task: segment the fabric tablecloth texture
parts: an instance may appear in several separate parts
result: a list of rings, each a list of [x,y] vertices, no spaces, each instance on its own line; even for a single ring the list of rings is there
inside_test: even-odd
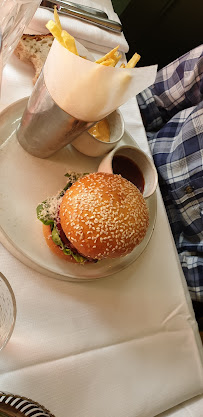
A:
[[[147,247],[140,257],[126,269],[108,278],[86,283],[72,283],[45,277],[24,265],[0,245],[0,268],[9,281],[15,293],[17,305],[17,316],[16,325],[12,337],[0,356],[0,386],[2,390],[29,397],[43,405],[58,417],[104,417],[152,417],[162,413],[161,417],[201,416],[203,385],[203,351],[189,296],[171,234],[160,192],[157,189],[157,220],[153,235]],[[1,110],[18,99],[30,95],[32,87],[33,68],[12,56],[4,70],[2,87]],[[121,107],[126,127],[144,151],[149,152],[146,138],[135,97]],[[173,408],[186,400],[186,404]]]

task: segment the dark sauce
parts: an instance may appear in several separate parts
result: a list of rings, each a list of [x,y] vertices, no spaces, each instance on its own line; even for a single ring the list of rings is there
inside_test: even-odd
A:
[[[144,190],[144,178],[141,171],[140,170],[136,164],[129,158],[125,156],[121,155],[115,155],[113,158],[112,165],[114,174],[119,174],[131,182],[139,189],[142,194]]]

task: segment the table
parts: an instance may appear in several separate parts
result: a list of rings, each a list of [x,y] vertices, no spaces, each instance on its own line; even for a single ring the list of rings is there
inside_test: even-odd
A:
[[[136,261],[123,271],[111,277],[87,283],[72,283],[53,279],[29,269],[13,256],[0,244],[0,267],[12,286],[16,297],[17,305],[17,320],[13,335],[0,357],[0,386],[2,390],[29,397],[45,406],[57,417],[95,416],[128,417],[152,417],[161,413],[160,417],[174,417],[189,416],[200,417],[203,403],[203,356],[202,347],[189,295],[174,244],[160,192],[157,189],[157,220],[153,235],[146,249]],[[5,108],[11,103],[31,93],[33,70],[13,56],[4,71],[0,109]],[[135,97],[121,108],[127,129],[145,151],[150,153]],[[187,402],[174,409],[172,408],[185,401]]]

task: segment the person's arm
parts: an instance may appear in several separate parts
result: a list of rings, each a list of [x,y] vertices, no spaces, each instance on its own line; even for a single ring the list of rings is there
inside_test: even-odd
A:
[[[137,96],[138,103],[140,108],[146,130],[149,131],[158,131],[161,127],[164,124],[180,111],[191,107],[198,104],[203,99],[203,80],[202,76],[203,72],[203,45],[200,46],[185,54],[162,69],[158,71],[154,85],[144,91]]]

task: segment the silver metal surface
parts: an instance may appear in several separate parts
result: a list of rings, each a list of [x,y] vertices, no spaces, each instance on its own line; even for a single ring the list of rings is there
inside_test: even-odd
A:
[[[65,7],[63,8],[69,7],[74,10],[79,11],[83,11],[92,15],[108,19],[108,15],[103,11],[95,8],[79,4],[65,0],[42,0],[41,5],[41,7],[48,7],[52,8],[54,7],[54,5],[61,6]],[[53,5],[52,7],[50,5],[51,2]]]
[[[47,89],[44,80],[43,70],[34,88],[22,117],[21,122],[16,131],[17,137],[20,144],[28,153],[39,158],[46,158],[52,155],[60,149],[71,143],[73,140],[86,130],[90,128],[96,122],[86,122],[75,118],[65,112],[54,102]]]
[[[91,14],[87,12],[79,10],[77,10],[71,6],[72,7],[68,6],[67,5],[64,1],[59,1],[61,0],[54,2],[49,0],[43,0],[41,3],[40,7],[42,7],[53,11],[54,7],[54,5],[58,4],[57,9],[58,13],[59,13],[70,16],[94,25],[106,30],[115,32],[120,33],[122,32],[122,25],[118,22]]]

